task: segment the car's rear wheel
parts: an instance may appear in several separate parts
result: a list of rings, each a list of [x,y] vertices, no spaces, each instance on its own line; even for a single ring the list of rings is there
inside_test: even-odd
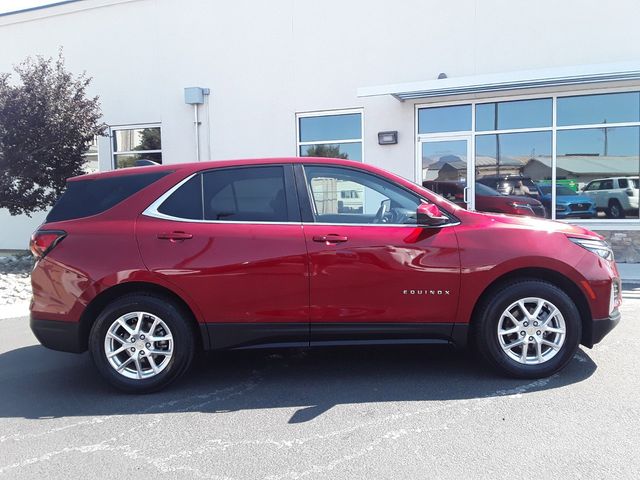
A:
[[[607,216],[611,218],[619,219],[625,217],[625,213],[623,208],[618,200],[610,200],[607,211]]]
[[[578,309],[570,297],[563,291],[554,285],[543,281],[530,279],[512,281],[493,291],[480,307],[475,323],[475,339],[477,348],[487,361],[506,375],[522,378],[539,378],[551,375],[562,369],[571,359],[577,350],[581,335],[581,323]]]
[[[89,348],[93,361],[100,372],[112,385],[121,390],[132,393],[147,393],[161,389],[181,376],[188,368],[193,360],[195,345],[195,337],[187,313],[169,299],[147,294],[128,294],[109,304],[97,318],[91,330],[89,340]]]

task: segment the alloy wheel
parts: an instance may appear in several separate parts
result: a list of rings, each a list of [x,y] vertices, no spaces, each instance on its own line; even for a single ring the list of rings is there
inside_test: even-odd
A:
[[[172,334],[166,323],[156,315],[146,312],[137,311],[127,313],[117,318],[111,325],[107,331],[104,342],[104,351],[107,359],[112,368],[122,376],[132,379],[144,379],[154,377],[163,371],[168,365],[173,355],[174,343]]]
[[[527,297],[514,302],[506,308],[502,314],[498,323],[497,332],[499,343],[505,354],[510,358],[521,364],[534,365],[545,363],[557,355],[560,351],[566,339],[566,326],[564,318],[559,309],[552,303],[542,298],[534,297]]]

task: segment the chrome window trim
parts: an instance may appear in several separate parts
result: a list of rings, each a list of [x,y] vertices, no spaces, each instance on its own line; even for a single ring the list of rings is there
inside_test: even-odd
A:
[[[218,220],[209,220],[187,219],[163,214],[155,210],[148,208],[141,214],[148,217],[172,221],[188,223],[221,224],[242,224],[249,225],[253,224],[260,225],[288,225],[311,226],[330,226],[338,228],[342,226],[355,227],[376,227],[426,228],[442,228],[460,225],[459,221],[437,226],[433,226],[418,224],[379,224],[357,223],[332,223],[310,222],[280,222],[258,221],[240,221]]]
[[[460,220],[455,222],[448,223],[441,225],[434,226],[419,224],[387,224],[389,223],[381,224],[357,223],[335,223],[313,222],[303,222],[302,225],[309,225],[332,226],[338,228],[341,226],[358,227],[387,227],[420,228],[426,228],[430,229],[435,228],[443,228],[447,227],[460,225]]]
[[[243,221],[221,220],[190,219],[163,214],[157,210],[167,198],[183,185],[195,176],[205,171],[198,171],[186,177],[179,182],[164,193],[148,206],[141,214],[148,217],[172,221],[187,223],[228,224],[245,224],[268,225],[310,225],[331,226],[338,227],[342,226],[373,227],[388,227],[421,228],[441,228],[459,225],[461,221],[455,221],[438,226],[434,226],[415,224],[379,224],[357,223],[335,223],[313,222],[288,222],[282,221],[278,222],[262,221]],[[416,195],[420,198],[422,196]]]

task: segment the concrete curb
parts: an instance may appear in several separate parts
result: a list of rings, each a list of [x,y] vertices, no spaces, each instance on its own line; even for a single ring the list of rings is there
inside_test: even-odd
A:
[[[29,316],[29,302],[22,302],[18,303],[5,305],[0,305],[0,320],[10,318],[15,318],[20,317]]]

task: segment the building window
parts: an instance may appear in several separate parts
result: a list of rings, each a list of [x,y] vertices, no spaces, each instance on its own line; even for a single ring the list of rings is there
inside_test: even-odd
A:
[[[362,139],[363,125],[362,110],[343,110],[341,111],[306,113],[297,115],[298,144],[298,154],[303,157],[307,156],[340,158],[358,161],[363,161],[363,144]]]
[[[95,173],[99,171],[98,146],[98,137],[94,136],[92,140],[89,142],[88,149],[84,154],[85,162],[83,169],[86,173]]]
[[[555,219],[598,223],[604,220],[640,219],[638,206],[640,167],[640,91],[629,91],[577,95],[561,94],[544,97],[491,102],[481,101],[453,105],[419,106],[417,112],[417,132],[420,156],[419,161],[420,180],[433,189],[453,188],[462,193],[469,177],[475,179],[475,210],[495,211],[497,195],[520,196],[523,200],[514,203],[528,204],[534,215]],[[461,193],[455,198],[462,203]]]
[[[151,161],[160,164],[162,163],[161,132],[161,127],[157,125],[143,125],[139,126],[113,127],[111,129],[113,160],[113,168],[125,168],[147,163],[151,163],[146,161]]]

